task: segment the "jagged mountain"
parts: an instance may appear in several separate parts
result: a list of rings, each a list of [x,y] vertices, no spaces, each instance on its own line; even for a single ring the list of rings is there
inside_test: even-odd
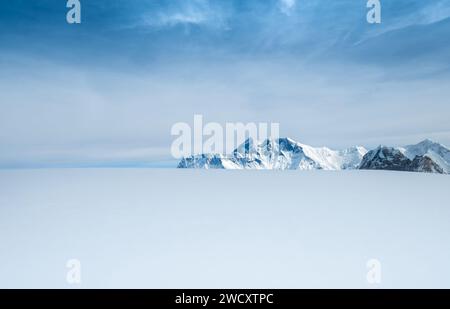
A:
[[[359,146],[340,151],[332,150],[326,147],[316,148],[302,144],[288,138],[281,138],[277,139],[267,139],[261,142],[256,142],[252,139],[248,139],[233,152],[230,156],[226,156],[213,154],[203,154],[182,159],[177,168],[232,169],[248,169],[305,170],[321,169],[328,170],[354,169],[358,167],[363,157],[368,152],[365,148]]]
[[[416,172],[437,173],[442,174],[446,173],[443,168],[431,159],[430,157],[426,156],[417,156],[412,160],[411,165],[411,169],[410,171]]]
[[[433,173],[448,174],[450,170],[450,150],[438,143],[433,142],[429,140],[425,140],[415,145],[411,145],[396,148],[392,147],[380,146],[376,149],[369,151],[363,158],[359,168],[362,169],[389,170]]]
[[[400,147],[393,147],[381,146],[368,152],[364,147],[357,146],[340,151],[332,150],[326,147],[317,148],[302,144],[288,138],[280,138],[278,139],[268,139],[261,142],[256,142],[252,139],[248,139],[228,156],[216,154],[203,154],[182,159],[177,168],[220,169],[246,169],[307,170],[319,169],[328,170],[362,169],[377,170],[387,170],[450,174],[450,150],[444,146],[429,140],[425,140],[417,144]]]
[[[410,145],[406,146],[402,149],[404,153],[409,159],[414,160],[415,157],[420,156],[427,157],[429,158],[442,168],[445,173],[450,174],[450,150],[442,144],[434,142],[428,139],[427,139],[415,145]]]
[[[369,151],[363,158],[359,168],[362,169],[385,170],[410,171],[411,160],[403,154],[403,152],[396,148],[383,146],[380,146],[374,150]]]
[[[241,167],[236,163],[224,156],[217,154],[201,154],[203,155],[192,156],[187,158],[183,158],[178,165],[178,168],[187,168],[208,169],[240,169]]]

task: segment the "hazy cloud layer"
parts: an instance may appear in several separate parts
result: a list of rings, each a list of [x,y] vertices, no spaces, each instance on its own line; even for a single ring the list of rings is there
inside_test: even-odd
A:
[[[177,121],[192,122],[193,114],[203,114],[206,121],[278,121],[282,134],[316,146],[326,145],[339,148],[357,144],[373,147],[379,144],[407,144],[429,137],[450,145],[449,104],[450,1],[383,1],[383,21],[381,25],[368,25],[365,19],[367,10],[365,1],[276,0],[270,1],[83,1],[82,25],[68,25],[65,21],[66,7],[59,1],[17,1],[1,4],[0,19],[0,167],[47,165],[145,165],[170,159],[170,127]]]

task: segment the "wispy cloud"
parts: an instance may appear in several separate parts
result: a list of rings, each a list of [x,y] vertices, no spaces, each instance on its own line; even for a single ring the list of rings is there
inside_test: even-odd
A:
[[[296,0],[279,0],[279,4],[280,10],[283,14],[290,15],[294,9],[296,5]]]
[[[418,8],[410,11],[409,13],[394,15],[388,19],[385,20],[383,27],[377,28],[367,33],[361,41],[356,43],[356,45],[381,35],[413,26],[424,25],[429,25],[437,23],[450,17],[450,0],[438,0],[436,1],[422,2]]]
[[[174,26],[180,24],[201,24],[207,22],[208,20],[207,16],[201,12],[191,12],[187,13],[176,13],[168,15],[169,14],[162,14],[156,23],[160,26]]]
[[[420,11],[421,22],[425,24],[435,23],[448,18],[450,17],[450,5],[449,7],[450,2],[447,0],[442,0],[438,2],[437,2],[433,5],[428,6],[423,9],[421,13]]]
[[[450,0],[420,1],[403,0],[383,1],[383,21],[381,25],[368,25],[365,19],[366,10],[365,1],[274,0],[268,1],[216,0],[154,0],[138,1],[116,0],[107,5],[87,0],[84,10],[94,17],[81,26],[68,27],[58,12],[52,12],[54,0],[41,1],[48,6],[29,7],[22,1],[9,1],[0,11],[0,166],[33,162],[134,162],[146,160],[161,160],[170,155],[170,126],[177,121],[191,122],[193,113],[204,113],[206,121],[224,122],[275,121],[281,123],[281,134],[308,143],[326,144],[338,148],[369,141],[370,145],[414,143],[418,133],[450,145],[448,118],[450,107],[448,103],[450,72],[448,59],[449,43],[445,36],[450,26],[445,20],[450,14]],[[395,141],[387,140],[387,136],[398,136]]]
[[[223,10],[215,3],[205,0],[185,0],[185,1],[178,3],[178,5],[161,8],[156,12],[152,12],[144,16],[144,24],[147,26],[160,27],[160,28],[173,27],[181,25],[189,26],[190,25],[198,25],[216,28],[222,28],[226,27],[226,19]]]

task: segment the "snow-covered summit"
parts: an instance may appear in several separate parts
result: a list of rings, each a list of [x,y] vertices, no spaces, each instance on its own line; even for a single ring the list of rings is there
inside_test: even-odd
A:
[[[182,159],[177,168],[222,169],[262,169],[285,170],[312,170],[316,169],[329,170],[363,169],[390,170],[450,174],[450,150],[443,145],[427,139],[417,144],[399,147],[380,146],[368,152],[364,147],[357,146],[342,150],[333,150],[327,147],[314,147],[297,142],[289,138],[258,140],[248,139],[230,154],[226,156],[218,154],[207,154],[197,155]]]
[[[368,152],[364,157],[359,168],[361,169],[394,170],[403,171],[424,172],[433,173],[448,174],[450,171],[450,150],[441,144],[432,141],[427,139],[417,144],[400,147],[392,147],[380,146],[377,148]]]
[[[358,167],[363,157],[368,152],[364,147],[358,146],[343,150],[333,150],[326,147],[317,148],[307,145],[299,143],[289,138],[280,138],[278,139],[268,139],[261,141],[256,141],[252,139],[248,139],[241,145],[229,156],[214,154],[192,156],[188,158],[183,159],[178,166],[180,168],[203,168],[208,169],[212,168],[233,169],[272,169],[281,170],[292,169],[309,170],[318,169],[331,170],[354,169]]]
[[[417,156],[427,157],[435,162],[443,169],[445,173],[450,173],[450,150],[445,146],[439,143],[427,139],[415,145],[410,145],[403,147],[405,155],[412,160]]]

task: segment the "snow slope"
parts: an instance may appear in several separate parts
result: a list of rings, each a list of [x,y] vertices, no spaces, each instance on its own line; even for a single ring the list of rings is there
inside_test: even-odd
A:
[[[162,169],[38,169],[34,170],[0,170],[0,287],[113,288],[374,288],[450,288],[450,200],[449,195],[450,177],[444,175],[360,170],[341,172],[313,171],[242,171]],[[70,285],[66,281],[68,259],[78,259],[81,263],[81,285]],[[369,259],[377,259],[381,262],[382,282],[378,285],[370,285],[366,279]]]
[[[211,154],[198,155],[183,159],[178,166],[179,168],[230,169],[250,169],[305,170],[322,169],[329,170],[353,169],[357,168],[367,150],[359,146],[340,151],[332,150],[326,147],[318,148],[299,143],[289,138],[282,138],[278,139],[267,139],[263,141],[256,141],[249,139],[237,148],[231,156],[226,156]]]
[[[403,147],[394,147],[380,146],[368,152],[364,147],[358,146],[339,151],[324,147],[318,148],[297,142],[289,138],[281,138],[279,139],[268,139],[260,142],[249,139],[241,145],[229,156],[210,154],[197,155],[182,159],[177,168],[216,169],[264,169],[287,170],[313,170],[317,169],[332,170],[365,169],[388,170],[450,174],[450,149],[441,144],[429,140],[425,140],[417,144]]]
[[[409,145],[404,147],[403,150],[405,155],[412,160],[417,156],[426,156],[430,158],[440,166],[446,173],[450,173],[450,150],[442,144],[438,143],[432,141],[427,139],[415,145]]]
[[[363,158],[359,167],[361,169],[392,170],[401,171],[434,173],[447,174],[450,172],[450,150],[441,144],[433,142],[429,140],[425,140],[417,144],[401,147],[394,147],[380,146],[377,148],[368,152]]]

